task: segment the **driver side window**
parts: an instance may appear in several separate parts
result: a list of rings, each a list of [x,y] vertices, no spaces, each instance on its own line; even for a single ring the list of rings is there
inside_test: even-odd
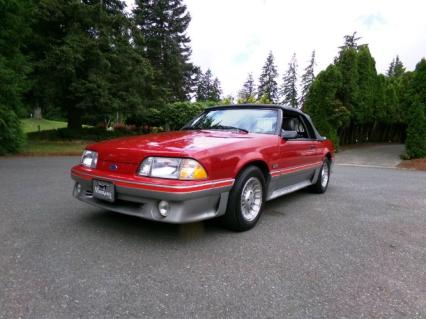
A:
[[[283,116],[282,129],[282,130],[287,131],[296,131],[298,134],[297,138],[305,139],[310,137],[309,136],[309,135],[305,125],[301,119],[299,115],[290,115],[286,114]]]

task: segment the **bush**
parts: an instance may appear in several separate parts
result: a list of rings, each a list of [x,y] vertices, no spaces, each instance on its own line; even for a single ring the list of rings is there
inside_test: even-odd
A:
[[[217,105],[218,103],[213,101],[201,102],[177,102],[155,107],[148,108],[136,114],[134,114],[126,119],[126,124],[135,125],[144,128],[144,131],[152,131],[151,127],[157,127],[156,131],[162,131],[162,128],[169,130],[178,130],[181,128],[192,119],[203,111],[207,107]]]
[[[207,106],[212,106],[218,103],[214,102],[197,102],[193,103],[189,102],[175,102],[167,105],[161,110],[163,117],[162,117],[164,124],[169,126],[170,130],[177,130],[181,128],[196,116],[200,114]]]
[[[426,106],[418,101],[412,105],[410,112],[408,122],[406,145],[407,154],[409,158],[417,158],[426,157]]]
[[[25,137],[21,127],[19,118],[17,116],[13,111],[8,109],[5,107],[0,105],[0,155],[4,155],[10,153],[15,153],[19,151],[25,140]]]

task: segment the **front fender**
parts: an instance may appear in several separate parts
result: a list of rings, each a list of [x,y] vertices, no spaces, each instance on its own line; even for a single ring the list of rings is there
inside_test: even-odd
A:
[[[258,152],[252,152],[244,154],[241,158],[240,156],[240,158],[232,173],[234,178],[236,178],[241,171],[246,167],[252,163],[255,164],[263,163],[260,165],[263,165],[267,170],[269,174],[269,172],[271,168],[269,165],[268,160],[264,155]]]

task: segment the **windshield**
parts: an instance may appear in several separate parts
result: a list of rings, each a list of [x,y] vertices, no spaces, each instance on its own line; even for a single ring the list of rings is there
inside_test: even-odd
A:
[[[219,109],[208,111],[193,120],[190,124],[186,125],[183,129],[190,130],[190,129],[197,130],[205,129],[212,130],[238,130],[252,133],[271,134],[275,134],[278,118],[278,111],[275,109],[247,109],[242,108],[238,109]]]

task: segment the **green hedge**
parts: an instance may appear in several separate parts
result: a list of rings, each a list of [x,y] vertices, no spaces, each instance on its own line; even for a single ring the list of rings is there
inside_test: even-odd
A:
[[[408,91],[412,101],[411,105],[409,109],[406,145],[407,154],[409,158],[417,158],[426,157],[426,59],[422,59],[416,66]]]
[[[407,154],[409,158],[419,158],[426,157],[426,106],[418,101],[412,105],[408,121],[407,135],[406,142],[406,146]]]
[[[25,141],[25,136],[22,130],[19,118],[17,116],[13,111],[5,107],[0,105],[0,155],[4,155],[10,153],[15,153],[19,151]]]
[[[181,128],[186,124],[192,119],[201,113],[206,107],[216,105],[218,102],[197,102],[193,103],[189,102],[177,102],[175,103],[166,105],[161,111],[163,120],[163,124],[171,130],[177,130]]]
[[[130,125],[134,125],[138,127],[160,127],[169,130],[178,130],[200,113],[207,107],[217,105],[218,102],[209,101],[207,102],[177,102],[145,109],[139,113],[131,115],[127,118],[126,123]]]

